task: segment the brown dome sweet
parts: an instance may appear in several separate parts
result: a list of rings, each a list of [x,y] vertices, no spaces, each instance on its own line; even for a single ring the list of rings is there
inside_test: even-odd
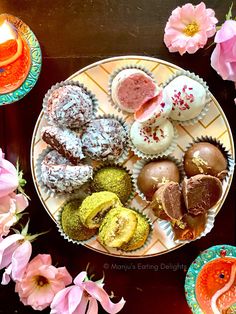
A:
[[[145,195],[148,200],[151,200],[153,195],[158,188],[163,184],[167,182],[173,181],[174,182],[179,182],[180,180],[180,175],[179,170],[177,166],[173,161],[169,160],[160,160],[156,161],[152,161],[146,164],[142,169],[137,179],[137,183],[138,187],[143,194]]]
[[[192,145],[186,152],[184,156],[184,169],[188,177],[190,177],[199,174],[206,174],[214,176],[220,179],[224,179],[227,174],[227,161],[220,149],[214,145],[210,143],[206,142],[200,142]]]

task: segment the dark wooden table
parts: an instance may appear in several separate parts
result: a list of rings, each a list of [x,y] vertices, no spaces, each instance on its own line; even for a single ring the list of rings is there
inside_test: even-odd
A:
[[[50,233],[37,239],[33,245],[33,256],[39,253],[48,253],[52,255],[54,264],[67,267],[70,273],[74,276],[86,267],[90,262],[90,273],[95,273],[98,279],[105,272],[106,291],[115,291],[116,301],[123,295],[127,302],[121,313],[170,314],[190,314],[184,295],[184,284],[186,269],[201,251],[215,244],[236,244],[236,215],[235,200],[236,186],[234,180],[227,198],[220,212],[217,216],[214,229],[205,237],[170,253],[153,258],[132,260],[115,258],[96,253],[86,248],[69,244],[61,238],[54,223],[47,214],[39,200],[33,185],[30,167],[30,147],[32,134],[36,120],[41,110],[43,96],[52,84],[65,79],[86,65],[111,56],[126,55],[142,55],[153,56],[174,63],[199,75],[207,82],[212,92],[221,105],[229,121],[233,134],[235,135],[236,122],[235,118],[236,110],[234,102],[235,90],[232,82],[222,80],[210,66],[210,56],[213,48],[200,50],[193,55],[180,56],[176,53],[169,53],[163,42],[164,27],[171,12],[177,5],[183,5],[185,1],[132,0],[128,1],[122,0],[66,0],[1,0],[1,13],[8,13],[19,17],[33,30],[41,45],[43,57],[43,63],[41,75],[35,87],[25,98],[14,104],[0,107],[0,146],[6,154],[7,158],[13,162],[19,157],[27,182],[26,191],[32,199],[28,208],[30,216],[30,232],[35,233],[50,229]],[[14,285],[0,287],[0,313],[30,313],[34,312],[31,308],[23,306],[14,290]],[[210,0],[205,2],[207,6],[214,9],[221,24],[232,1]],[[192,3],[197,5],[199,0]],[[49,313],[48,309],[42,313]]]

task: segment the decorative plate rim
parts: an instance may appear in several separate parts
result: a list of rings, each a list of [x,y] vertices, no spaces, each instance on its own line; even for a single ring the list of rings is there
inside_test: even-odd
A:
[[[30,49],[31,60],[31,64],[28,75],[25,80],[20,87],[10,92],[4,94],[0,94],[0,106],[2,106],[13,103],[23,98],[27,94],[28,94],[35,85],[39,77],[41,71],[42,63],[42,54],[40,46],[38,41],[35,35],[28,25],[26,24],[19,18],[9,14],[4,13],[0,15],[1,16],[5,16],[20,30],[22,35],[26,40]]]
[[[221,254],[222,250],[225,250],[226,253],[224,257],[228,257],[235,258],[236,261],[236,247],[234,246],[229,245],[225,244],[225,245],[221,244],[223,245],[219,245],[213,246],[205,250],[201,253],[198,256],[192,263],[189,268],[186,275],[185,279],[185,283],[184,287],[185,291],[185,296],[188,304],[193,314],[204,314],[199,305],[197,301],[194,286],[195,288],[197,278],[199,273],[206,264],[212,261],[222,257]]]

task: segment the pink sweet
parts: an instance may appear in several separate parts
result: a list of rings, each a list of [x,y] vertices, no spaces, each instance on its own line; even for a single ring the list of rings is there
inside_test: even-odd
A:
[[[143,71],[138,69],[125,69],[118,73],[114,80],[113,79],[111,90],[112,94],[112,98],[115,104],[117,105],[123,110],[131,113],[137,111],[141,106],[154,97],[158,95],[159,89],[150,76]]]
[[[162,91],[160,91],[159,94],[145,103],[134,113],[134,117],[138,122],[143,123],[149,123],[157,125],[160,125],[167,119],[171,112],[172,108],[172,104],[168,103],[165,102]]]

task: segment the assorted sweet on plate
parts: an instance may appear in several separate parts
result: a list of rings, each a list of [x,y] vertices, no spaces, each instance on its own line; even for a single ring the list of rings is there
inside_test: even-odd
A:
[[[184,166],[185,172],[188,177],[199,174],[207,174],[218,177],[221,180],[225,178],[227,174],[227,159],[219,148],[211,143],[207,142],[197,142],[190,146],[190,148],[185,152],[184,159]]]
[[[163,156],[156,160],[146,161],[140,160],[134,165],[133,172],[134,181],[137,192],[143,200],[149,201],[153,212],[160,220],[168,221],[170,223],[174,240],[189,241],[198,238],[205,231],[212,227],[212,223],[213,208],[221,198],[223,190],[221,180],[223,180],[228,173],[229,169],[229,162],[227,153],[219,142],[211,138],[206,137],[197,140],[187,148],[183,158],[183,164],[174,158],[169,156]],[[205,167],[204,170],[197,168],[197,172],[186,172],[192,162],[192,151],[198,158],[198,167],[202,163]],[[200,153],[195,149],[200,147]],[[193,160],[193,167],[197,163]],[[212,149],[208,152],[209,147]],[[213,159],[212,155],[214,151]]]
[[[153,195],[158,188],[165,183],[172,181],[173,182],[180,182],[180,176],[181,178],[180,170],[175,160],[166,158],[168,157],[164,157],[160,159],[148,162],[145,164],[139,161],[139,165],[136,164],[136,168],[142,168],[138,171],[137,176],[137,187],[142,194],[143,194],[145,198],[141,198],[148,200],[152,200]]]
[[[48,93],[48,96],[45,100],[45,111],[47,116],[50,123],[63,127],[74,128],[78,128],[88,122],[93,118],[94,112],[94,106],[92,97],[88,93],[82,86],[71,85],[67,85],[60,86],[57,88],[53,88],[51,92]]]
[[[93,193],[82,201],[78,199],[71,200],[62,207],[59,219],[59,229],[64,238],[70,241],[77,241],[74,243],[81,243],[89,239],[98,233],[98,239],[101,244],[110,248],[114,248],[129,252],[143,247],[151,232],[152,227],[148,218],[132,209],[123,207],[121,202],[115,193],[105,191]]]
[[[114,118],[101,118],[92,120],[86,124],[83,128],[83,132],[81,138],[83,150],[84,154],[92,159],[99,160],[116,160],[121,156],[125,149],[127,142],[127,136],[126,131],[124,127],[121,122]]]
[[[44,185],[50,190],[57,193],[71,193],[77,190],[93,176],[93,169],[90,165],[78,163],[77,165],[72,164],[70,161],[61,155],[56,150],[52,150],[47,152],[41,163],[41,179]]]
[[[77,82],[62,82],[55,85],[45,95],[43,103],[44,114],[48,125],[43,127],[41,131],[42,138],[49,146],[38,158],[38,179],[48,191],[65,198],[69,195],[70,199],[61,208],[58,220],[60,231],[64,238],[75,243],[84,243],[96,235],[99,242],[106,247],[126,252],[131,252],[144,247],[151,235],[152,225],[148,217],[129,207],[129,202],[137,192],[160,220],[170,223],[175,240],[185,240],[190,241],[199,237],[207,228],[210,212],[222,195],[222,180],[226,177],[229,170],[228,155],[219,141],[206,139],[197,140],[188,147],[181,162],[170,155],[177,145],[176,123],[186,123],[194,124],[206,114],[209,95],[206,84],[198,77],[188,72],[177,73],[161,87],[154,80],[151,73],[145,68],[131,67],[119,69],[111,76],[109,84],[110,100],[115,107],[130,117],[128,127],[123,117],[111,115],[96,115],[98,102],[92,93],[84,86]],[[130,148],[139,159],[130,171],[122,165],[127,159]],[[77,195],[86,186],[85,192],[82,198]]]
[[[91,188],[93,192],[108,191],[115,193],[119,197],[120,201],[124,204],[127,202],[130,197],[133,190],[133,185],[130,173],[124,168],[120,166],[116,165],[105,165],[96,170],[95,171],[91,185]]]

